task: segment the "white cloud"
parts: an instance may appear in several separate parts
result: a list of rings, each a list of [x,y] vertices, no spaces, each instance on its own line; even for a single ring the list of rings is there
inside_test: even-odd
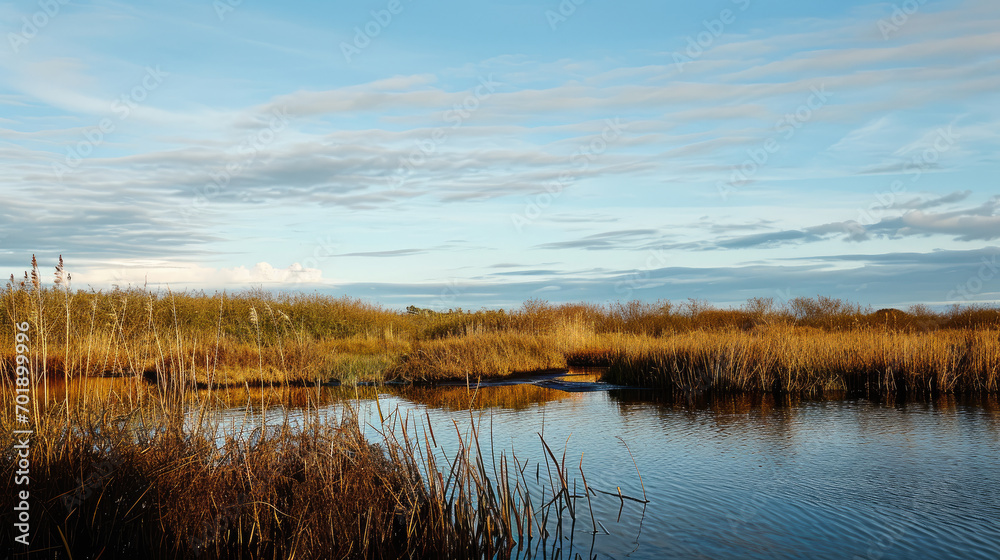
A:
[[[260,262],[251,267],[217,268],[205,267],[192,263],[175,263],[160,261],[131,260],[97,265],[72,274],[75,287],[87,286],[102,287],[113,285],[126,286],[131,285],[170,286],[199,288],[203,287],[268,285],[276,287],[280,285],[313,284],[322,284],[322,270],[304,267],[298,262],[284,268],[277,268],[266,262]]]

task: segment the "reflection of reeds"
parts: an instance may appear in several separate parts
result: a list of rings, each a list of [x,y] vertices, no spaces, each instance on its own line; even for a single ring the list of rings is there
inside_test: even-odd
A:
[[[452,410],[483,409],[498,408],[519,410],[552,401],[578,398],[579,394],[569,393],[555,389],[542,387],[531,384],[511,384],[470,390],[466,387],[444,386],[429,387],[413,386],[394,386],[388,385],[382,388],[383,391],[402,397],[412,402],[423,404],[431,407]]]
[[[566,361],[569,366],[588,367],[606,367],[610,365],[612,350],[608,348],[585,347],[572,350],[566,353]]]
[[[230,433],[208,415],[184,415],[199,408],[199,399],[213,399],[255,402],[257,389],[183,393],[181,401],[135,379],[81,380],[57,385],[75,411],[73,425],[67,430],[59,408],[43,409],[35,422],[31,456],[32,541],[31,551],[64,551],[68,557],[280,558],[503,558],[525,556],[528,532],[544,536],[548,509],[567,508],[565,492],[529,488],[524,461],[503,452],[487,461],[476,425],[446,462],[432,437],[415,438],[414,425],[399,432],[386,427],[374,443],[366,439],[354,411],[341,401],[339,420],[334,423],[308,413],[298,425],[283,423]],[[338,394],[313,388],[281,390],[276,400],[313,410]],[[0,465],[0,508],[10,511],[15,504],[14,461]],[[12,443],[13,414],[6,406],[0,413],[0,437]],[[5,524],[0,530],[2,542],[13,542],[13,525]],[[13,389],[5,383],[2,388],[5,401]],[[542,504],[546,492],[560,499]]]

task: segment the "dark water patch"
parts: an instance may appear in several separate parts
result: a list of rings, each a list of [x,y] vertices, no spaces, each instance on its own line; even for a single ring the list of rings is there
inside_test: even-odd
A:
[[[601,493],[592,499],[595,515],[606,530],[595,537],[595,553],[601,557],[628,558],[995,558],[1000,546],[1000,462],[1000,420],[994,400],[949,396],[931,400],[876,402],[855,398],[808,399],[790,395],[717,395],[691,400],[642,391],[613,390],[588,392],[552,391],[547,397],[518,408],[487,407],[473,412],[489,419],[495,446],[529,453],[538,447],[536,433],[543,433],[549,442],[566,442],[565,452],[574,465],[582,457],[589,484],[603,491],[642,497],[642,489],[629,455],[619,439],[629,442],[651,502],[644,507]],[[469,414],[402,399],[380,403],[426,414],[436,423],[468,422]],[[480,388],[481,395],[497,391],[512,389]]]
[[[577,383],[586,388],[599,384],[600,371],[573,371],[508,384],[428,387],[398,386],[358,391],[341,387],[317,390],[326,410],[335,411],[344,398],[355,399],[373,438],[384,428],[383,417],[394,426],[430,422],[436,434],[435,451],[453,458],[459,450],[459,435],[467,436],[475,420],[486,456],[484,472],[492,476],[492,457],[501,453],[538,463],[545,457],[538,434],[551,444],[556,457],[566,457],[572,495],[583,496],[577,465],[582,461],[592,499],[576,498],[576,524],[564,513],[564,534],[545,540],[544,546],[561,548],[562,557],[639,558],[821,558],[996,558],[1000,543],[1000,404],[995,396],[944,395],[920,399],[896,397],[871,400],[847,394],[830,394],[817,398],[786,394],[704,394],[695,397],[631,389],[567,391],[556,387]],[[269,414],[299,414],[293,397]],[[262,395],[257,391],[236,394],[226,402],[251,402]],[[649,498],[648,505],[618,498],[618,488],[624,496]],[[245,418],[244,408],[233,408],[233,420]],[[543,465],[537,475],[543,483],[549,475]]]

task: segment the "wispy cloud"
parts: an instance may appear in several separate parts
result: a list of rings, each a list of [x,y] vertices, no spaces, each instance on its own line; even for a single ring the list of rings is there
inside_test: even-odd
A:
[[[1000,166],[1000,115],[994,100],[1000,85],[1000,8],[988,0],[924,4],[897,33],[885,38],[876,25],[892,8],[884,4],[796,8],[796,19],[751,8],[680,72],[670,56],[706,18],[697,5],[671,6],[671,18],[657,18],[665,6],[645,1],[633,11],[591,6],[598,19],[576,18],[555,43],[548,27],[511,33],[512,15],[483,4],[490,16],[459,22],[414,10],[364,50],[365,63],[348,65],[330,44],[350,35],[353,8],[310,3],[294,10],[282,5],[242,5],[222,22],[203,4],[129,6],[95,0],[68,8],[21,51],[0,53],[0,263],[17,271],[28,254],[65,255],[95,284],[111,282],[112,262],[151,263],[122,267],[155,281],[224,286],[256,282],[289,287],[337,282],[389,298],[425,294],[424,287],[459,279],[489,287],[467,293],[513,301],[531,293],[570,300],[614,294],[607,288],[641,268],[653,250],[684,263],[662,271],[642,297],[744,294],[770,290],[787,279],[814,292],[845,292],[850,282],[882,286],[880,278],[916,272],[923,283],[905,291],[873,287],[865,297],[932,297],[932,257],[917,262],[848,260],[860,267],[879,266],[879,273],[830,271],[837,256],[867,251],[895,255],[972,251],[1000,238],[996,176]],[[742,169],[753,169],[752,177],[723,199],[717,188]],[[628,123],[628,133],[611,144],[601,136],[608,118]],[[11,29],[36,7],[7,5],[0,18]],[[168,74],[155,90],[139,91],[147,67]],[[512,228],[510,215],[537,212],[531,228]],[[830,93],[821,111],[807,106],[813,87]],[[113,105],[124,96],[135,104],[122,120]],[[951,135],[948,150],[936,150],[941,129]],[[831,259],[785,263],[790,248],[804,258]],[[473,95],[486,81],[493,90],[489,96]],[[878,216],[859,224],[858,209]],[[54,171],[76,157],[69,173]],[[104,118],[116,126],[101,132]]]
[[[638,242],[645,242],[659,235],[658,230],[646,229],[636,229],[634,230],[619,230],[590,235],[578,239],[567,241],[547,243],[538,246],[539,249],[557,250],[568,249],[607,250],[618,250],[626,248],[635,248]]]

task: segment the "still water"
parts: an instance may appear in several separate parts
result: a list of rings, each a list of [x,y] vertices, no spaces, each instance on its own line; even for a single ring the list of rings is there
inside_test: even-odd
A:
[[[539,433],[561,459],[564,451],[570,475],[578,474],[581,455],[588,485],[616,495],[598,494],[592,500],[598,531],[595,536],[585,500],[577,500],[577,522],[571,531],[567,517],[563,538],[545,542],[546,556],[616,558],[863,558],[874,559],[931,558],[1000,558],[1000,405],[995,397],[973,401],[951,397],[903,403],[878,403],[860,399],[813,400],[760,396],[734,396],[676,402],[645,391],[602,387],[592,373],[575,373],[560,378],[494,387],[380,388],[378,398],[357,398],[356,405],[373,436],[382,425],[379,413],[391,423],[406,419],[416,425],[430,421],[443,454],[453,451],[473,420],[481,428],[488,452],[490,430],[494,453],[512,453],[540,464],[540,478],[547,478]],[[617,497],[618,487],[625,496],[648,499],[648,505]]]

